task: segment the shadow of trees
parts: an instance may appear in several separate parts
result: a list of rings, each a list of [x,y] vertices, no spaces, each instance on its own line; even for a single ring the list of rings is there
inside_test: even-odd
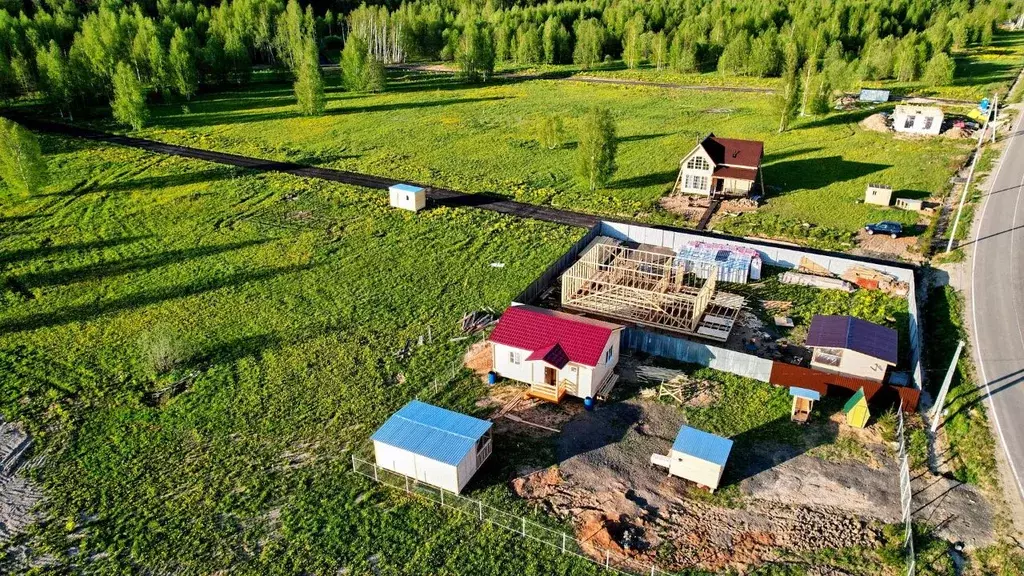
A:
[[[784,190],[783,194],[787,191],[806,189],[814,190],[824,188],[833,184],[857,179],[891,167],[891,165],[856,161],[848,161],[837,155],[821,158],[790,160],[773,163],[764,167],[764,176],[765,180],[777,185],[781,184]]]

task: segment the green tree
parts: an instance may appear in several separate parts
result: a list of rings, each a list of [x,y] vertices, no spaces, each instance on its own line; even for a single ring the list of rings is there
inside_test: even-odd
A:
[[[299,53],[294,72],[295,76],[294,91],[300,113],[307,116],[321,115],[325,111],[326,104],[323,78],[319,63],[317,44],[314,36],[311,32],[304,35],[304,49]]]
[[[751,45],[746,31],[741,31],[727,44],[720,57],[718,63],[718,71],[724,74],[746,74],[748,70],[748,60],[751,50]]]
[[[47,180],[47,165],[42,156],[37,139],[31,132],[13,121],[0,117],[0,179],[6,182],[9,189],[20,194],[33,194],[39,192]]]
[[[526,64],[528,65],[540,63],[542,56],[542,45],[540,33],[536,27],[528,24],[524,24],[519,27],[516,35],[517,47],[516,60],[518,64]]]
[[[763,33],[752,41],[748,62],[749,73],[758,77],[774,76],[778,74],[781,62],[781,54],[778,46],[777,35],[772,27],[767,32]]]
[[[544,58],[544,62],[548,64],[556,64],[565,60],[567,55],[568,43],[568,32],[561,22],[556,16],[552,15],[546,21],[543,29],[542,40]]]
[[[541,118],[537,127],[537,133],[538,143],[545,148],[552,150],[561,146],[564,141],[564,124],[560,115],[554,114],[548,114]]]
[[[775,97],[775,106],[780,118],[778,132],[781,133],[788,129],[789,123],[795,116],[799,107],[800,97],[799,57],[794,46],[787,50],[786,61],[782,77],[782,85]]]
[[[67,58],[60,49],[56,41],[51,40],[47,48],[38,51],[36,60],[39,78],[39,85],[47,101],[56,106],[62,118],[66,112],[73,122],[71,108],[75,93],[74,81],[71,69]]]
[[[459,38],[455,56],[456,64],[461,78],[471,82],[486,81],[493,72],[494,64],[494,55],[492,39],[489,27],[483,22],[475,19],[466,23]]]
[[[578,164],[578,175],[582,182],[592,191],[605,184],[610,180],[616,169],[615,159],[617,148],[616,128],[610,111],[602,108],[594,108],[584,118],[582,123],[577,154]]]
[[[188,100],[198,91],[198,73],[196,56],[198,49],[196,38],[191,29],[175,28],[174,34],[171,38],[168,57],[168,71],[169,81],[172,86],[180,95]]]
[[[119,62],[116,67],[113,78],[113,98],[111,105],[114,119],[120,123],[131,126],[135,130],[141,129],[148,120],[149,112],[146,103],[146,94],[142,85],[131,66],[123,62]]]
[[[638,12],[629,20],[626,26],[623,38],[623,60],[626,66],[631,69],[636,68],[640,64],[643,59],[645,51],[644,45],[646,22],[642,13]]]
[[[685,73],[690,73],[697,72],[699,68],[698,64],[698,55],[696,47],[692,41],[688,40],[681,30],[677,30],[673,35],[669,58],[672,69],[678,72]]]
[[[952,84],[955,74],[955,62],[949,55],[943,52],[939,52],[933,56],[927,65],[923,77],[924,82],[930,86],[939,86]]]
[[[603,56],[603,48],[605,33],[604,28],[597,19],[591,18],[577,21],[575,28],[576,36],[576,43],[573,55],[573,62],[585,69],[589,69],[600,63]]]
[[[341,56],[341,68],[343,85],[347,90],[355,92],[365,92],[382,91],[385,85],[384,65],[370,55],[367,43],[360,35],[350,34],[345,43]]]
[[[664,31],[660,31],[652,35],[649,42],[651,60],[657,70],[662,70],[668,62],[668,44]]]

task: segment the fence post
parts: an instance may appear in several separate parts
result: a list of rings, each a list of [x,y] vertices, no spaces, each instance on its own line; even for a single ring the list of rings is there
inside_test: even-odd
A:
[[[444,490],[443,488],[439,488],[440,492],[440,502],[443,507],[444,503],[444,499],[443,494],[444,494]]]
[[[605,568],[608,569],[610,565],[610,551],[606,550],[606,555]]]
[[[483,518],[482,502],[477,500],[479,512],[479,517],[482,522],[484,517]]]
[[[564,554],[566,551],[566,535],[563,531],[562,536],[562,553]]]
[[[379,482],[378,473],[378,467],[375,463],[373,466],[374,476],[374,478],[375,482]]]
[[[406,492],[408,493],[412,492],[410,490],[409,477],[407,476],[405,476],[405,482]]]

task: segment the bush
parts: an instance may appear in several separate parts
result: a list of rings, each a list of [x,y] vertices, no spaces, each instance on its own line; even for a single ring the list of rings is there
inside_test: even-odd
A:
[[[143,337],[140,341],[140,346],[144,361],[151,370],[157,375],[162,375],[168,373],[184,364],[191,355],[188,347],[181,338],[168,329],[161,328],[153,331]]]

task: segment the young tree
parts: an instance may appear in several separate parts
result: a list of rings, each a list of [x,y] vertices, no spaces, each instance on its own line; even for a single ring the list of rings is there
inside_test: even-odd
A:
[[[6,182],[9,189],[18,194],[33,194],[39,192],[47,180],[47,165],[41,154],[38,142],[32,133],[13,121],[0,117],[0,179]]]
[[[939,52],[933,56],[927,65],[923,77],[924,82],[930,86],[939,86],[952,84],[955,73],[955,62],[949,55],[943,52]]]
[[[546,21],[543,29],[542,40],[544,58],[544,62],[548,64],[556,64],[565,60],[566,56],[568,41],[568,32],[556,16],[552,15]]]
[[[564,125],[561,117],[557,114],[549,114],[542,117],[537,127],[537,131],[538,143],[545,148],[552,150],[561,146],[564,141]]]
[[[662,70],[668,62],[668,45],[665,34],[662,30],[650,37],[650,55],[652,62],[657,70]]]
[[[123,62],[119,62],[116,67],[113,78],[113,98],[111,105],[114,119],[120,123],[128,125],[137,130],[141,129],[149,118],[149,112],[146,105],[146,94],[142,85],[131,66]]]
[[[672,69],[678,72],[685,73],[697,72],[699,67],[697,49],[693,42],[688,40],[681,30],[677,30],[673,35],[669,58]]]
[[[646,26],[646,22],[642,13],[638,12],[627,22],[623,38],[623,60],[627,67],[631,69],[636,68],[642,60],[645,52],[644,45],[644,33]]]
[[[343,85],[347,90],[355,92],[382,91],[385,85],[384,65],[370,55],[367,44],[361,36],[350,34],[345,43],[341,56],[341,68]]]
[[[175,28],[174,34],[171,39],[168,57],[168,70],[169,82],[177,92],[187,100],[198,91],[198,73],[196,57],[198,50],[197,42],[194,34],[190,28],[185,29]]]
[[[294,72],[296,79],[294,85],[294,89],[300,113],[307,116],[315,116],[320,115],[324,112],[326,105],[322,73],[319,65],[317,44],[314,36],[311,32],[304,35],[304,49],[299,53]]]
[[[516,38],[517,42],[517,49],[516,60],[518,64],[536,64],[541,62],[542,54],[541,38],[538,30],[535,26],[528,24],[523,24],[518,29]]]
[[[613,119],[609,110],[601,108],[594,108],[585,117],[582,124],[577,154],[578,162],[578,175],[583,183],[592,191],[605,184],[610,180],[616,169],[615,159],[617,148],[616,128]]]
[[[576,36],[576,43],[573,55],[573,62],[585,69],[589,69],[601,62],[603,55],[603,48],[605,33],[604,28],[598,20],[594,18],[577,21],[575,28]]]
[[[748,70],[748,60],[751,49],[750,42],[746,31],[741,31],[727,44],[720,57],[718,63],[718,71],[724,74],[746,74]]]
[[[475,19],[466,23],[459,38],[455,58],[460,77],[471,82],[486,81],[493,72],[494,64],[493,44],[489,27],[483,22]]]
[[[37,54],[37,65],[40,87],[47,100],[56,107],[62,118],[66,112],[73,122],[71,107],[75,94],[73,76],[67,59],[55,41],[51,40],[47,48],[39,50]]]
[[[758,77],[774,76],[778,74],[781,61],[781,56],[777,41],[777,35],[772,27],[769,30],[756,38],[751,43],[751,49],[748,60],[749,73]]]
[[[800,101],[799,57],[794,46],[787,50],[786,61],[782,77],[782,85],[775,98],[776,109],[780,119],[778,132],[782,134],[788,127],[790,122],[796,114]]]

